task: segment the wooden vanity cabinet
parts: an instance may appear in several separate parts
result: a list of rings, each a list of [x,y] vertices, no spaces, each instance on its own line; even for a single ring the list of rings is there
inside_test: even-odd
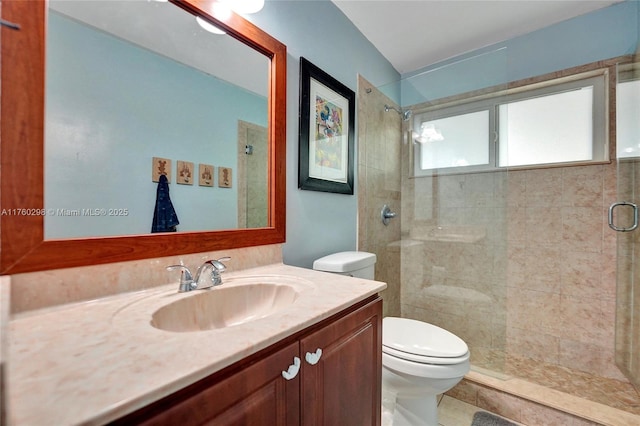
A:
[[[382,301],[378,300],[362,307],[343,317],[300,339],[300,352],[305,358],[301,376],[302,425],[338,425],[359,426],[380,425],[381,417],[381,375]],[[311,365],[307,360],[308,354],[316,354],[319,348],[322,352],[317,364]]]
[[[319,425],[334,426],[379,426],[381,411],[381,378],[382,300],[378,297],[372,297],[330,318],[190,386],[112,423],[114,425],[198,425],[237,426],[244,425],[267,426]],[[290,380],[283,378],[283,371],[289,371]],[[295,367],[297,357],[300,367]]]

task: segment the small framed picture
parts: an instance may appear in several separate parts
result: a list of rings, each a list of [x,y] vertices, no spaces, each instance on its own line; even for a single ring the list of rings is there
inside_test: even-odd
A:
[[[213,187],[214,183],[214,166],[207,164],[199,164],[199,185],[204,186]]]
[[[222,188],[231,188],[232,186],[232,170],[231,168],[223,167],[219,167],[218,170],[218,186]]]
[[[163,158],[157,157],[152,157],[152,182],[159,182],[160,175],[165,175],[169,183],[171,182],[171,165],[172,163],[170,159]]]
[[[177,160],[177,178],[176,182],[179,184],[189,185],[193,185],[194,177],[194,163],[190,162],[183,161]]]

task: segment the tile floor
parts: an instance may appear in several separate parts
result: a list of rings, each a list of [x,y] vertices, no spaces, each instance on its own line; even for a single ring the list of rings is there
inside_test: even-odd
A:
[[[440,426],[470,426],[476,411],[484,411],[475,406],[445,395],[439,397],[438,410],[438,418]],[[519,424],[519,423],[511,421],[515,424]]]
[[[517,377],[549,388],[635,414],[640,416],[640,398],[632,385],[628,382],[597,376],[581,371],[553,364],[548,364],[543,362],[513,355],[506,355],[501,351],[475,350],[473,358],[473,365],[492,372],[501,372],[508,376]]]

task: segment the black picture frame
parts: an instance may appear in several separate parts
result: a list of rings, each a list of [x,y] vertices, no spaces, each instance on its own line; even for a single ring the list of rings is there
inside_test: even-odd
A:
[[[354,195],[354,154],[355,92],[301,56],[300,61],[299,169],[298,189]]]

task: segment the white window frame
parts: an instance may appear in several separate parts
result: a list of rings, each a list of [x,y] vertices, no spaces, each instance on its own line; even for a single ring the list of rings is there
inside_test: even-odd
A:
[[[640,76],[638,75],[639,63],[620,64],[617,71],[616,98],[616,151],[616,158],[619,162],[631,159],[637,159],[640,155],[640,146],[628,139],[633,138],[637,138],[639,124],[636,119],[637,115],[637,111],[635,105],[629,110],[620,111],[623,106],[620,104],[621,98],[619,89],[621,84],[628,83],[636,84],[640,83]],[[637,96],[631,93],[635,103]],[[626,151],[625,148],[631,148],[631,151]]]
[[[415,177],[441,174],[470,173],[484,171],[539,168],[583,164],[605,163],[610,161],[609,156],[609,72],[608,68],[596,70],[544,81],[511,89],[497,90],[491,93],[436,105],[414,113],[413,124],[414,153],[413,172]],[[592,160],[585,160],[513,166],[499,166],[500,141],[499,137],[499,106],[513,102],[575,90],[588,86],[593,86],[593,99]],[[489,152],[489,164],[431,169],[421,169],[421,150],[422,144],[416,141],[421,123],[482,110],[489,110],[490,139],[493,134],[493,140],[486,141]]]

